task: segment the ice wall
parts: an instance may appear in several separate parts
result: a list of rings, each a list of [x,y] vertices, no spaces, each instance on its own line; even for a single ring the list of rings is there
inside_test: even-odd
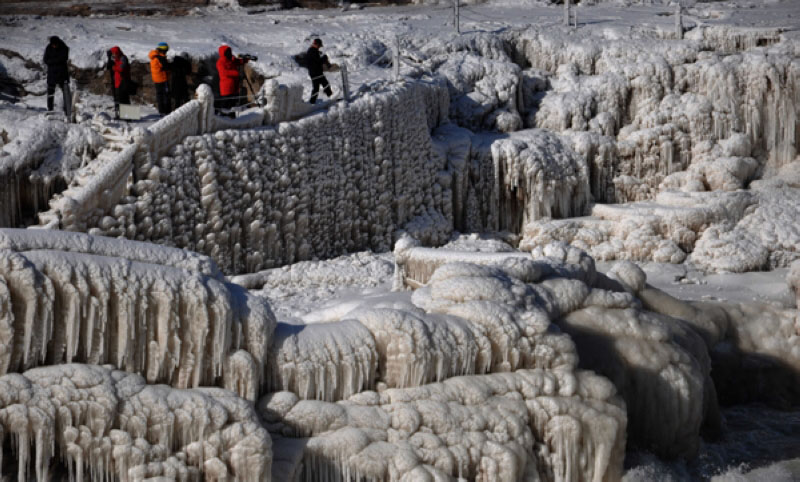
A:
[[[534,28],[505,35],[513,57],[518,64],[549,73],[550,90],[523,94],[541,98],[534,102],[537,109],[526,125],[549,128],[558,132],[585,131],[614,138],[617,153],[598,165],[607,171],[592,180],[603,179],[603,184],[592,182],[592,194],[600,201],[630,201],[650,198],[658,191],[654,189],[666,175],[686,169],[698,158],[692,149],[704,141],[715,143],[744,134],[749,141],[749,148],[738,156],[755,158],[759,164],[756,172],[769,174],[795,159],[800,105],[798,94],[798,65],[791,40],[772,46],[779,39],[779,33],[745,29],[707,27],[693,30],[690,41],[639,39],[599,39],[586,31],[567,34],[556,29],[542,30]],[[595,146],[608,144],[597,139],[584,139]],[[733,55],[721,55],[707,51],[713,49]],[[596,149],[586,149],[582,152],[595,154]]]
[[[329,111],[268,130],[224,131],[187,139],[168,156],[155,159],[137,168],[140,175],[131,193],[96,227],[96,231],[190,249],[212,256],[227,273],[249,272],[315,257],[328,257],[359,249],[389,250],[395,232],[427,208],[442,210],[442,188],[436,182],[437,166],[430,161],[430,130],[446,117],[447,93],[442,85],[409,84],[393,86],[388,92],[362,98],[350,104],[333,106]]]
[[[249,295],[242,288],[193,270],[198,268],[219,275],[211,260],[177,250],[127,241],[95,240],[86,235],[40,232],[33,236],[27,231],[4,230],[0,236],[4,245],[0,252],[0,282],[4,296],[0,317],[5,342],[0,349],[0,373],[16,372],[47,364],[78,362],[97,364],[110,363],[121,369],[140,374],[150,383],[167,383],[178,388],[217,384],[236,389],[241,396],[252,399],[259,393],[275,321],[267,302]]]
[[[562,370],[520,370],[512,373],[452,378],[441,383],[412,388],[359,393],[345,402],[333,403],[300,400],[290,391],[271,394],[259,401],[259,410],[276,441],[276,456],[295,462],[281,466],[281,474],[293,473],[305,479],[442,480],[458,477],[473,480],[582,480],[609,481],[620,478],[624,449],[626,420],[623,405],[608,382],[590,372]],[[291,444],[292,439],[300,439],[303,445]]]
[[[0,460],[0,471],[16,468],[16,480],[34,480],[42,482],[62,477],[82,481],[119,480],[123,482],[141,480],[216,480],[263,481],[271,479],[272,443],[269,434],[262,426],[252,404],[225,390],[214,388],[177,389],[162,385],[150,385],[139,375],[94,365],[67,364],[29,370],[20,374],[6,374],[0,378],[0,440],[11,447],[11,456]]]
[[[448,197],[452,200],[452,215],[454,228],[463,231],[501,231],[520,232],[527,222],[546,217],[566,217],[583,215],[591,198],[587,163],[559,136],[545,129],[524,130],[504,135],[477,135],[451,124],[446,124],[433,132],[435,154],[446,173],[452,187]]]

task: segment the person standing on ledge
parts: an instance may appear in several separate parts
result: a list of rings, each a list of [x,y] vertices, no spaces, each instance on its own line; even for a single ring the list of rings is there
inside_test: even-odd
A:
[[[45,51],[43,60],[47,68],[47,111],[53,111],[54,107],[54,98],[56,86],[60,88],[62,92],[63,104],[63,109],[68,121],[71,119],[71,94],[69,84],[69,76],[68,65],[69,49],[65,43],[57,36],[53,36],[49,38],[49,43]]]
[[[112,72],[112,89],[115,107],[115,118],[120,119],[120,104],[130,104],[130,65],[127,57],[118,46],[114,46],[107,52],[108,58],[107,69]]]
[[[332,67],[327,56],[320,53],[320,49],[323,45],[321,39],[317,38],[313,41],[306,54],[306,63],[310,77],[312,81],[312,93],[309,102],[315,105],[318,95],[319,89],[321,86],[329,99],[333,94],[332,90],[329,83],[324,74],[325,67]]]
[[[151,76],[155,86],[156,92],[157,105],[159,114],[166,115],[171,112],[171,101],[169,91],[168,73],[170,66],[166,56],[169,46],[164,42],[160,42],[156,48],[149,53],[150,62]]]
[[[247,63],[247,59],[234,57],[231,49],[228,45],[223,45],[218,48],[219,58],[216,63],[219,79],[219,86],[220,98],[217,102],[218,109],[231,109],[241,104],[240,99],[240,92],[241,88],[240,79],[240,67]]]

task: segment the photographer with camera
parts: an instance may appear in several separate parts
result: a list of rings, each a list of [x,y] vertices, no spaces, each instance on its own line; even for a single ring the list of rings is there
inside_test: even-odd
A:
[[[220,97],[217,103],[217,109],[230,109],[242,104],[241,87],[241,78],[244,74],[239,70],[250,60],[257,60],[256,57],[249,55],[234,57],[231,48],[226,45],[219,46],[219,58],[216,64],[219,76],[219,87]]]
[[[130,69],[130,65],[127,57],[117,45],[107,51],[108,60],[107,63],[107,68],[111,74],[112,80],[112,94],[114,102],[115,115],[115,119],[120,119],[120,104],[130,104],[130,92],[131,88]]]

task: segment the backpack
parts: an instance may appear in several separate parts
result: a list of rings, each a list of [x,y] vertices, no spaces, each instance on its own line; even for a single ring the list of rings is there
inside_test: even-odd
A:
[[[301,67],[308,68],[307,54],[308,53],[304,52],[303,53],[297,54],[293,56],[294,61]]]

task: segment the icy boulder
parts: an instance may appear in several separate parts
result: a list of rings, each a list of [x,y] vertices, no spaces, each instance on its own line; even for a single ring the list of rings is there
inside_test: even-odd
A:
[[[376,342],[368,328],[353,319],[335,322],[299,325],[278,322],[273,343],[270,349],[265,392],[288,390],[305,399],[332,401],[345,399],[357,393],[374,387],[378,362]]]
[[[302,478],[337,476],[383,480],[444,480],[457,477],[472,480],[543,480],[608,481],[620,479],[624,453],[626,420],[623,403],[615,395],[614,387],[604,379],[586,371],[552,370],[521,370],[510,373],[452,378],[444,382],[420,387],[360,393],[343,402],[333,403],[300,400],[291,393],[282,392],[268,395],[259,402],[259,410],[276,442],[276,458],[294,461],[281,466],[282,474],[293,473]],[[303,444],[291,443],[301,437]]]
[[[178,388],[220,384],[238,391],[241,396],[252,399],[258,395],[275,320],[267,303],[242,289],[194,269],[216,272],[216,266],[209,259],[177,250],[127,241],[96,239],[86,235],[40,232],[31,237],[30,232],[8,231],[0,235],[5,246],[0,251],[0,284],[3,296],[0,314],[4,343],[0,348],[0,374],[48,364],[82,362],[96,364],[110,363],[122,369],[142,375],[150,383],[167,383]]]
[[[687,302],[676,299],[657,289],[648,286],[637,294],[648,309],[685,320],[705,341],[713,366],[712,374],[721,402],[727,404],[756,402],[763,402],[785,408],[796,405],[800,399],[800,316],[799,310],[781,308],[766,304],[701,301]]]
[[[800,211],[800,188],[785,187],[776,189],[768,188],[755,190],[758,203],[741,218],[732,218],[738,223],[722,223],[705,230],[697,242],[691,260],[697,265],[709,271],[723,271],[740,272],[787,267],[795,260],[800,259],[800,227],[797,222]]]
[[[519,67],[510,62],[493,60],[467,53],[458,52],[432,61],[436,72],[447,79],[451,98],[450,107],[450,116],[457,124],[475,131],[486,130],[496,130],[502,132],[511,132],[522,128],[522,121],[518,109],[520,104],[518,96],[521,80],[521,72]]]
[[[101,366],[68,364],[33,369],[21,374],[8,374],[0,377],[0,439],[13,450],[13,456],[0,458],[0,470],[16,464],[16,480],[34,480],[42,482],[61,476],[74,480],[111,480],[130,481],[160,478],[164,480],[235,480],[257,482],[270,480],[272,453],[270,436],[262,426],[252,404],[225,390],[214,388],[179,390],[163,385],[148,385],[141,376]]]

